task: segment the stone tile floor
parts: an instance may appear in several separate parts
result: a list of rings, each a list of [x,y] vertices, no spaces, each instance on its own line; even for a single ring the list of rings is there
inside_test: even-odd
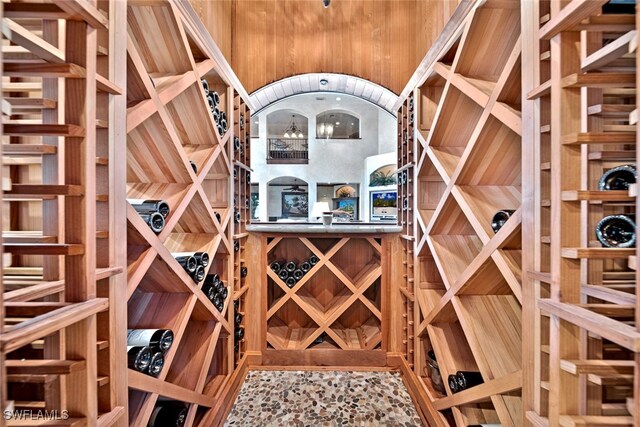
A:
[[[250,371],[247,376],[227,420],[225,426],[358,426],[422,426],[421,421],[398,372],[293,371]]]

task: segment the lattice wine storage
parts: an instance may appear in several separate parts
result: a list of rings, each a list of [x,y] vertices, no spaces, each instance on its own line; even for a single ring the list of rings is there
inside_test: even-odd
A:
[[[382,347],[382,320],[381,307],[383,303],[382,262],[382,248],[380,239],[369,237],[294,237],[286,236],[267,238],[267,258],[269,266],[275,261],[282,264],[292,260],[298,264],[314,256],[319,260],[302,278],[290,287],[271,268],[267,266],[266,312],[267,320],[266,351],[306,350],[310,351],[351,350],[379,352]]]
[[[127,208],[128,232],[128,328],[133,329],[170,329],[174,335],[173,344],[165,354],[161,372],[155,376],[129,369],[129,422],[133,425],[146,425],[154,409],[162,401],[175,400],[188,406],[186,425],[208,423],[217,415],[236,362],[241,355],[241,343],[234,339],[234,314],[243,311],[241,297],[246,288],[242,284],[244,226],[248,218],[244,205],[249,175],[233,139],[240,138],[243,143],[248,132],[248,109],[218,64],[213,60],[209,43],[197,24],[183,14],[183,8],[172,2],[131,2],[128,7],[128,24],[127,193],[128,199],[165,200],[170,209],[162,229],[155,232],[131,204]],[[204,270],[204,280],[195,279],[171,254],[205,252],[210,259]],[[212,298],[209,288],[214,281],[225,289]],[[168,33],[171,37],[157,37]]]
[[[412,264],[413,276],[407,275],[400,289],[407,304],[403,316],[412,321],[405,327],[416,340],[404,354],[435,411],[432,415],[434,424],[464,426],[476,424],[522,425],[522,365],[521,361],[522,323],[521,210],[520,37],[520,2],[477,2],[453,35],[437,44],[436,58],[399,111],[399,123],[403,128],[405,111],[414,105],[415,124],[408,120],[409,148],[405,149],[403,138],[399,138],[399,149],[415,156],[400,155],[399,171],[408,170],[408,183],[400,182],[399,197],[410,197],[412,210],[402,213],[401,225],[407,225],[407,264]],[[479,384],[459,391],[450,387],[448,379],[460,371],[480,373]],[[495,232],[493,217],[499,211],[507,211],[507,218]]]

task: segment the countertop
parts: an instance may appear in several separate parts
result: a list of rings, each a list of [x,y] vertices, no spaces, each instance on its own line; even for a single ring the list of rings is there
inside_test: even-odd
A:
[[[342,223],[338,222],[328,226],[318,223],[262,223],[247,225],[246,230],[250,232],[296,233],[352,233],[373,234],[398,233],[402,231],[402,227],[395,224],[356,223]]]

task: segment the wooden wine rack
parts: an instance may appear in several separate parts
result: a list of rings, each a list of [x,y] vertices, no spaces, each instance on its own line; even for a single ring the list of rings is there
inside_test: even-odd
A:
[[[603,14],[604,1],[583,2],[577,1],[565,2],[526,3],[523,13],[523,93],[528,95],[523,107],[523,158],[534,159],[523,170],[523,239],[524,245],[523,323],[533,327],[523,331],[523,372],[525,425],[601,425],[636,426],[640,424],[639,406],[640,350],[639,301],[636,288],[637,249],[605,249],[595,238],[595,226],[604,216],[622,213],[635,215],[638,203],[636,191],[598,191],[598,180],[604,171],[618,165],[637,162],[637,74],[637,17],[631,14]]]
[[[483,423],[499,423],[505,426],[521,426],[522,415],[521,308],[522,301],[521,244],[521,170],[520,1],[476,2],[447,26],[421,66],[423,74],[414,80],[398,112],[399,175],[407,171],[408,181],[399,185],[399,206],[408,197],[408,207],[399,212],[399,221],[403,228],[403,262],[406,269],[399,289],[403,312],[403,356],[417,383],[413,388],[421,408],[432,424],[464,426]],[[447,384],[447,376],[461,370],[480,371],[485,383],[453,395]],[[444,384],[444,394],[435,388],[427,365],[427,352],[434,351]],[[503,208],[516,211],[497,234],[491,228],[492,215]]]
[[[402,323],[401,328],[401,340],[402,352],[410,367],[414,368],[415,336],[415,293],[414,250],[416,238],[416,227],[414,215],[415,198],[416,190],[414,175],[414,169],[416,161],[416,146],[413,140],[415,124],[415,110],[414,95],[410,94],[398,112],[398,142],[397,146],[398,160],[397,178],[398,184],[398,223],[402,227],[401,242],[401,279],[399,289],[400,293]]]
[[[127,5],[117,1],[83,2],[46,2],[35,8],[33,4],[9,1],[2,4],[2,152],[3,267],[1,292],[4,316],[0,325],[0,408],[4,411],[10,400],[16,411],[31,410],[34,415],[56,411],[59,417],[70,416],[64,423],[96,425],[126,424],[126,351],[124,335],[125,253],[120,243],[126,235],[124,170],[125,158],[125,99],[122,93],[126,79],[124,25]],[[8,419],[6,425],[34,425],[24,420]]]
[[[174,344],[165,356],[165,365],[158,379],[129,369],[129,421],[131,425],[146,426],[158,398],[170,398],[190,405],[186,425],[211,425],[226,407],[235,367],[243,353],[241,344],[234,360],[234,302],[242,309],[242,296],[245,291],[240,276],[246,233],[243,225],[249,218],[243,202],[248,193],[248,145],[241,156],[234,152],[234,136],[240,137],[244,146],[248,134],[249,108],[243,99],[247,97],[207,33],[187,5],[170,2],[131,2],[128,7],[127,183],[127,197],[141,199],[164,199],[172,206],[164,230],[156,236],[130,205],[127,210],[128,230],[128,328],[170,328],[175,334]],[[207,274],[217,273],[229,290],[222,312],[218,311],[201,290],[202,283],[196,283],[172,257],[171,252],[205,251],[212,260],[206,268]],[[206,99],[200,79],[207,79],[209,91],[216,91],[220,97],[219,109],[227,114],[228,130],[220,136]],[[240,241],[240,252],[234,251],[234,239]],[[241,212],[241,221],[235,225],[235,212]],[[241,129],[239,122],[241,115],[245,122]],[[189,160],[195,164],[197,171],[193,170]]]
[[[265,281],[266,285],[263,311],[266,327],[262,349],[263,364],[386,366],[386,341],[383,337],[383,325],[382,308],[386,302],[386,274],[383,270],[387,264],[385,249],[389,243],[385,240],[371,236],[340,235],[338,231],[329,238],[310,234],[304,237],[288,234],[262,236],[262,245],[266,250]],[[307,259],[312,255],[318,256],[319,262],[290,289],[269,266],[272,262],[278,260],[296,260],[300,262]],[[316,340],[322,336],[322,343]]]
[[[245,318],[247,311],[246,296],[250,286],[251,275],[257,274],[247,260],[248,234],[245,227],[251,222],[251,211],[250,206],[251,202],[250,175],[252,171],[250,167],[250,110],[240,95],[234,92],[234,139],[233,143],[234,175],[234,215],[240,214],[236,223],[237,228],[233,236],[234,244],[238,244],[238,251],[235,251],[234,278],[234,290],[233,294],[234,310],[242,315],[243,323],[234,326],[244,328],[248,324]],[[247,350],[247,340],[243,338],[239,341],[234,339],[234,357],[235,365],[239,364]],[[241,268],[247,268],[247,277],[242,277]]]

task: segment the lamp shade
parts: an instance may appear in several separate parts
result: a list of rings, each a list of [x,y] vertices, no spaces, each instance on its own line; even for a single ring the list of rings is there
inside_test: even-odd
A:
[[[330,212],[331,210],[328,203],[326,202],[316,202],[313,207],[310,216],[313,218],[321,217],[322,216],[324,212]]]

